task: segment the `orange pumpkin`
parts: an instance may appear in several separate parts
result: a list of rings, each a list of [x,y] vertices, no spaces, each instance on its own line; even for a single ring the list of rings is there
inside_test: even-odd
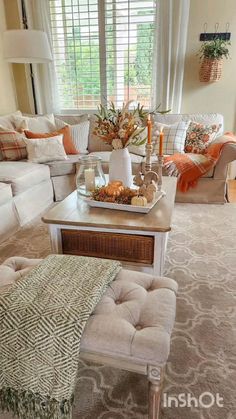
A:
[[[116,181],[112,182],[110,182],[105,188],[105,193],[109,196],[119,196],[124,189],[122,182]]]

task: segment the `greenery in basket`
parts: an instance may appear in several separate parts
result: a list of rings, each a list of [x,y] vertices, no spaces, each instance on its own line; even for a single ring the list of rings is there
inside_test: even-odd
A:
[[[98,108],[98,113],[94,115],[97,117],[96,124],[93,133],[104,142],[110,145],[115,149],[121,149],[126,147],[131,144],[137,146],[139,146],[145,143],[147,139],[146,134],[146,123],[149,114],[161,113],[165,113],[170,111],[159,111],[160,104],[153,112],[146,111],[139,103],[130,110],[130,106],[133,101],[131,101],[123,105],[121,109],[115,107],[114,103],[110,102],[107,106],[100,105]]]
[[[227,41],[220,39],[215,39],[211,41],[207,41],[203,43],[199,51],[198,55],[200,55],[200,59],[206,59],[219,60],[225,57],[227,59],[230,57],[229,52],[229,48],[227,48],[231,45],[229,41]]]

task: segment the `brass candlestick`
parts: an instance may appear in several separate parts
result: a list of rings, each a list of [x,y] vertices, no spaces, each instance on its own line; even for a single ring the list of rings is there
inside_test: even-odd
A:
[[[145,173],[149,171],[151,171],[152,164],[151,163],[151,157],[153,149],[152,143],[148,143],[147,141],[146,146],[146,156],[145,169]]]

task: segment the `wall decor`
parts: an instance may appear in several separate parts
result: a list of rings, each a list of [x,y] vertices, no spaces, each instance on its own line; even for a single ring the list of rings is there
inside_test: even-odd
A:
[[[201,64],[200,69],[199,76],[201,82],[215,82],[219,81],[222,75],[222,71],[223,61],[224,58],[229,59],[229,50],[230,42],[226,39],[218,36],[219,35],[216,31],[215,36],[212,40],[208,41],[204,41],[199,51],[198,55],[200,55]],[[207,35],[207,33],[204,34]]]

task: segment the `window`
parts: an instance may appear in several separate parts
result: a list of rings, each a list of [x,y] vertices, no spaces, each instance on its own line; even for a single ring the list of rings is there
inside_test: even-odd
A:
[[[84,109],[95,109],[101,102],[105,103],[111,100],[118,106],[127,101],[134,100],[148,107],[150,106],[152,86],[152,69],[153,49],[154,27],[156,0],[49,0],[54,54],[60,97],[63,110]]]

